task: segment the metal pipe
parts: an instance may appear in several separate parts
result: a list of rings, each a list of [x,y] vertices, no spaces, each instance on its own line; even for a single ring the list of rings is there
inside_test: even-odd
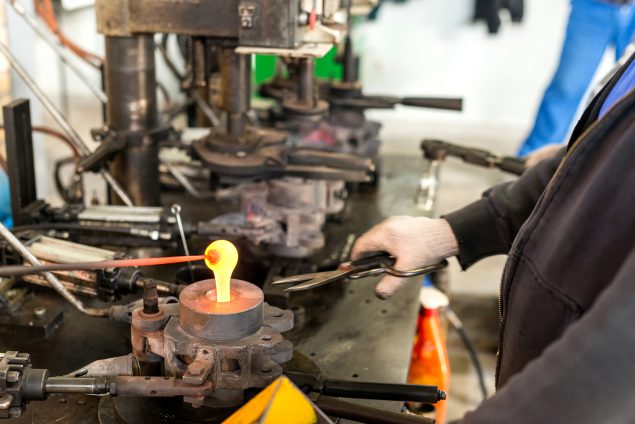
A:
[[[159,165],[159,153],[158,142],[153,134],[159,127],[159,118],[157,96],[157,85],[155,67],[155,44],[152,34],[146,34],[127,37],[107,36],[105,40],[106,52],[106,88],[108,99],[108,127],[116,136],[126,138],[127,145],[124,149],[116,153],[110,167],[114,179],[128,190],[135,206],[157,206],[160,202]],[[113,198],[113,203],[119,203],[119,199]]]
[[[6,4],[10,5],[17,14],[24,19],[27,24],[57,53],[60,58],[89,89],[102,103],[107,103],[107,98],[103,90],[91,81],[73,61],[67,51],[62,48],[59,44],[55,42],[49,33],[30,15],[26,11],[22,5],[15,0],[4,0]]]
[[[88,156],[91,152],[89,148],[59,110],[44,93],[13,55],[5,44],[0,41],[0,53],[6,58],[10,65],[41,102],[44,107],[51,115],[56,122],[66,134],[72,143],[83,156]],[[133,206],[132,202],[126,193],[107,171],[102,169],[100,173],[104,179],[110,186],[121,198],[127,206]]]
[[[216,128],[220,126],[221,124],[220,120],[216,114],[211,107],[196,88],[188,89],[188,93],[200,110],[210,122],[211,126]]]
[[[49,272],[43,274],[45,278],[51,286],[56,291],[76,308],[81,312],[87,315],[97,317],[106,317],[110,316],[110,308],[102,309],[88,308],[72,294],[68,291],[55,275]],[[0,223],[0,234],[9,244],[14,249],[27,261],[34,266],[41,266],[41,263],[28,249],[7,227]]]
[[[227,114],[227,134],[238,137],[244,134],[246,125],[246,114],[250,107],[251,81],[251,55],[236,54],[234,48],[221,48],[220,59],[222,98],[223,109]]]
[[[108,394],[110,389],[110,383],[108,378],[102,377],[87,378],[57,377],[49,377],[45,384],[45,390],[47,394],[91,394],[95,395],[102,394]]]
[[[297,90],[298,102],[302,104],[313,106],[314,102],[315,81],[314,77],[315,63],[313,58],[299,58],[298,73],[298,81]]]

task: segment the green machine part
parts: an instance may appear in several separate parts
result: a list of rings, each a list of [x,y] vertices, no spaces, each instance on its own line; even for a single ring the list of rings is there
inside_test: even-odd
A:
[[[341,80],[343,71],[342,69],[342,65],[336,61],[337,51],[337,46],[334,46],[323,58],[316,60],[316,77],[320,79],[335,80]],[[256,55],[255,58],[255,73],[254,71],[256,85],[259,85],[269,80],[274,77],[276,68],[276,57],[268,55]]]

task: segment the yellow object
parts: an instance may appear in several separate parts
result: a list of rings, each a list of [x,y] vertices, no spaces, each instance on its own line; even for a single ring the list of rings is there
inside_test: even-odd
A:
[[[317,423],[317,415],[310,400],[285,376],[279,378],[271,384],[226,420],[225,419],[224,424],[250,424],[254,423],[271,424],[277,424],[281,423],[290,424],[310,424]]]
[[[231,242],[224,240],[217,240],[209,245],[205,252],[205,263],[213,272],[216,282],[217,297],[216,295],[217,302],[223,303],[231,300],[230,294],[231,278],[233,272],[238,262],[238,252],[236,248]]]

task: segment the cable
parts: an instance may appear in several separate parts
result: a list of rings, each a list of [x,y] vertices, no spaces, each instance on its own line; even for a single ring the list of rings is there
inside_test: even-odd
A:
[[[80,153],[77,148],[72,142],[69,138],[62,133],[49,127],[43,126],[32,126],[33,132],[38,132],[58,139],[64,142],[73,152],[73,156],[76,158],[80,157]],[[4,125],[0,125],[0,131],[5,129]]]
[[[50,31],[48,27],[44,28],[40,22],[29,14],[23,6],[16,0],[4,0],[4,2],[13,8],[13,9],[41,38],[56,53],[63,63],[67,65],[70,69],[102,103],[107,103],[107,98],[102,88],[94,83],[91,77],[87,76],[85,72],[76,64],[75,56],[71,57],[73,53],[58,42],[58,37]]]
[[[34,0],[36,13],[40,16],[49,28],[57,37],[60,43],[74,53],[88,64],[100,70],[103,63],[103,59],[97,55],[87,51],[75,43],[60,30],[59,25],[51,0]]]
[[[66,288],[54,274],[48,272],[44,274],[44,278],[48,281],[52,288],[56,291],[77,309],[86,315],[97,317],[107,317],[111,316],[112,308],[93,308],[87,307],[71,293]],[[40,266],[42,265],[38,258],[34,256],[24,244],[17,238],[13,234],[13,233],[0,222],[0,234],[8,243],[14,249],[27,261],[34,266]]]
[[[446,315],[448,320],[458,334],[466,348],[473,363],[478,379],[484,402],[488,397],[488,393],[485,381],[483,370],[475,348],[472,342],[466,333],[462,322],[453,310],[449,306],[446,310]]]

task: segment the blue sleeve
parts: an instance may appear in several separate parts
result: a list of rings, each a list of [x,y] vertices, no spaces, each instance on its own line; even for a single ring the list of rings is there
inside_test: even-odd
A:
[[[5,226],[12,227],[13,225],[12,213],[11,209],[10,190],[9,182],[7,174],[4,171],[0,170],[0,220]]]

